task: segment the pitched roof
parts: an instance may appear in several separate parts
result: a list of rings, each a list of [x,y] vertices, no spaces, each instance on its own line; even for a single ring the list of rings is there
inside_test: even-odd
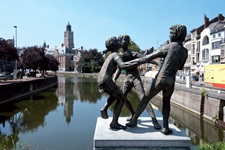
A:
[[[211,34],[219,32],[224,30],[225,26],[225,21],[219,21],[214,23],[213,23],[208,26],[208,28],[212,29],[211,30]]]

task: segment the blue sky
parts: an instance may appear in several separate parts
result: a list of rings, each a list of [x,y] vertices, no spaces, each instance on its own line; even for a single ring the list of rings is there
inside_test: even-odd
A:
[[[75,49],[82,46],[86,49],[97,48],[99,52],[105,49],[105,40],[112,36],[118,36],[122,34],[128,34],[135,43],[142,49],[146,49],[152,47],[152,46],[156,48],[169,39],[169,27],[174,24],[183,24],[187,26],[188,32],[193,29],[203,24],[205,13],[210,21],[220,13],[225,16],[225,0],[141,0],[87,0],[0,0],[1,23],[0,24],[0,37],[7,39],[12,39],[15,34],[15,28],[12,27],[17,25],[17,43],[18,47],[38,45],[38,46],[43,45],[44,41],[51,47],[59,46],[63,42],[64,32],[68,23],[70,23],[74,32],[74,39]]]

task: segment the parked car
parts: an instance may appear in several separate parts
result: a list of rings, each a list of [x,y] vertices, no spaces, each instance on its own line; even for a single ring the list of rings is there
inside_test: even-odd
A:
[[[4,80],[5,81],[10,79],[10,73],[6,72],[1,72],[0,75],[0,80]]]
[[[8,80],[13,80],[14,76],[14,73],[10,73],[8,76]]]
[[[32,71],[28,73],[27,76],[30,77],[39,77],[40,75],[39,71],[34,72],[36,71]]]
[[[28,72],[27,75],[29,77],[36,77],[36,73],[32,71],[33,72]]]

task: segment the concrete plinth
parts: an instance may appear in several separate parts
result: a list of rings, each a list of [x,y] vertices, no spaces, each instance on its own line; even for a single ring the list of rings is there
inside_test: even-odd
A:
[[[174,132],[170,135],[165,135],[161,133],[161,130],[155,130],[154,128],[150,117],[140,117],[138,121],[138,125],[135,127],[127,127],[127,129],[123,130],[114,130],[109,128],[109,125],[112,119],[111,117],[107,119],[103,119],[99,117],[97,121],[94,137],[94,149],[97,150],[112,150],[110,149],[117,150],[145,150],[150,149],[157,150],[161,149],[174,150],[189,150],[191,146],[191,141],[189,137],[185,135],[185,133],[180,131],[177,127],[172,124],[169,124],[169,126],[173,131]],[[120,117],[119,119],[119,123],[123,125],[127,124],[126,117]],[[162,118],[160,117],[158,118],[157,118],[160,124],[162,125]]]

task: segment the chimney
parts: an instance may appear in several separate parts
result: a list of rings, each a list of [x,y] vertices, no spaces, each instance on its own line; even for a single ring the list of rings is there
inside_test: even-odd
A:
[[[204,28],[207,28],[209,24],[209,17],[208,19],[205,13],[204,18]]]
[[[61,46],[62,47],[65,45],[62,43]]]
[[[222,14],[218,14],[218,21],[223,21],[224,20],[224,16]]]

